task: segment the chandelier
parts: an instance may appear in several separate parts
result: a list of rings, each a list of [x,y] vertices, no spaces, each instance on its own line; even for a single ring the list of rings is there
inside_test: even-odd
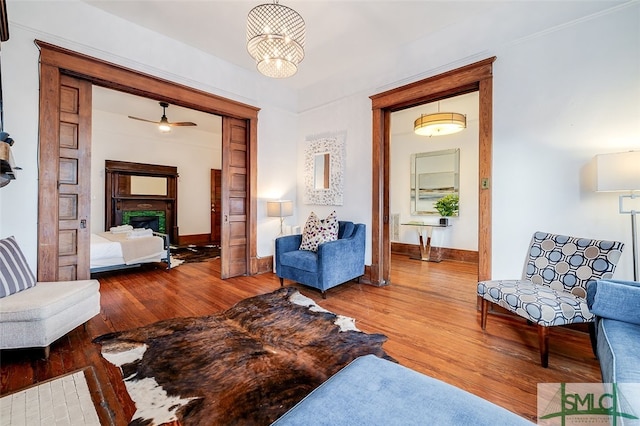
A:
[[[428,114],[426,115],[422,114],[414,123],[414,131],[417,135],[426,136],[435,136],[452,134],[463,130],[466,126],[466,116],[462,114],[449,112],[437,112],[439,113]]]
[[[269,77],[276,78],[285,78],[294,75],[297,71],[298,65],[304,57],[305,29],[305,24],[300,14],[290,8],[278,4],[278,0],[274,0],[274,3],[264,4],[255,7],[249,12],[247,22],[247,49],[250,55],[255,59],[258,71]]]

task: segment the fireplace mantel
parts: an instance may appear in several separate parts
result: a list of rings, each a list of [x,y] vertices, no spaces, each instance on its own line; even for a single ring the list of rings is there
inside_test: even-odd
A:
[[[164,223],[164,233],[168,234],[172,242],[178,242],[177,209],[177,168],[173,166],[106,160],[105,165],[105,230],[117,226],[128,223],[127,219],[133,214],[156,215],[163,218],[159,221]]]

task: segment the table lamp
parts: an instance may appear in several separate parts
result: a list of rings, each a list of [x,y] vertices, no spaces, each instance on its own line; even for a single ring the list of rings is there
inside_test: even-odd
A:
[[[632,199],[640,198],[640,194],[634,192],[640,190],[640,151],[630,151],[618,153],[596,155],[596,168],[597,172],[596,191],[623,192],[627,192],[630,194],[624,194],[619,196],[619,214],[629,214],[631,219],[633,265],[634,281],[638,281],[637,231],[636,228],[636,217],[637,211],[633,208],[629,209],[625,209],[624,204],[625,199]]]
[[[278,235],[283,235],[283,225],[284,217],[293,216],[293,202],[289,200],[278,200],[274,201],[267,201],[267,217],[280,217],[280,234]]]

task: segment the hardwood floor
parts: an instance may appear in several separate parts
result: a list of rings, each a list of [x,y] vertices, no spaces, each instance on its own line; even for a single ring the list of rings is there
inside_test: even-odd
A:
[[[517,318],[489,314],[486,333],[481,330],[476,305],[477,264],[449,261],[430,264],[395,254],[392,259],[391,285],[382,288],[351,282],[328,291],[326,301],[316,291],[297,285],[301,292],[331,311],[355,318],[357,326],[364,332],[386,334],[389,339],[382,347],[401,364],[471,392],[525,417],[535,422],[537,382],[600,382],[601,377],[598,363],[592,352],[588,335],[579,331],[556,327],[551,330],[549,368],[540,367],[536,328]],[[0,356],[0,396],[85,366],[93,366],[116,424],[127,424],[135,410],[125,390],[118,370],[101,358],[98,346],[90,341],[95,337],[108,332],[126,329],[177,316],[200,316],[226,309],[244,298],[272,291],[280,287],[277,277],[271,273],[255,276],[220,280],[220,260],[185,265],[171,270],[153,269],[100,275],[102,312],[87,323],[87,328],[79,327],[52,345],[49,361],[42,360],[39,350],[1,351]]]

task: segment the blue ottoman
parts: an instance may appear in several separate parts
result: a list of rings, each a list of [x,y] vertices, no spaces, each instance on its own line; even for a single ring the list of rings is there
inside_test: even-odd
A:
[[[292,425],[328,425],[332,426],[383,425],[437,425],[441,426],[452,425],[476,426],[481,425],[504,425],[513,426],[534,424],[527,420],[470,393],[392,362],[370,355],[366,355],[355,360],[316,389],[280,418],[272,424],[279,426]]]

